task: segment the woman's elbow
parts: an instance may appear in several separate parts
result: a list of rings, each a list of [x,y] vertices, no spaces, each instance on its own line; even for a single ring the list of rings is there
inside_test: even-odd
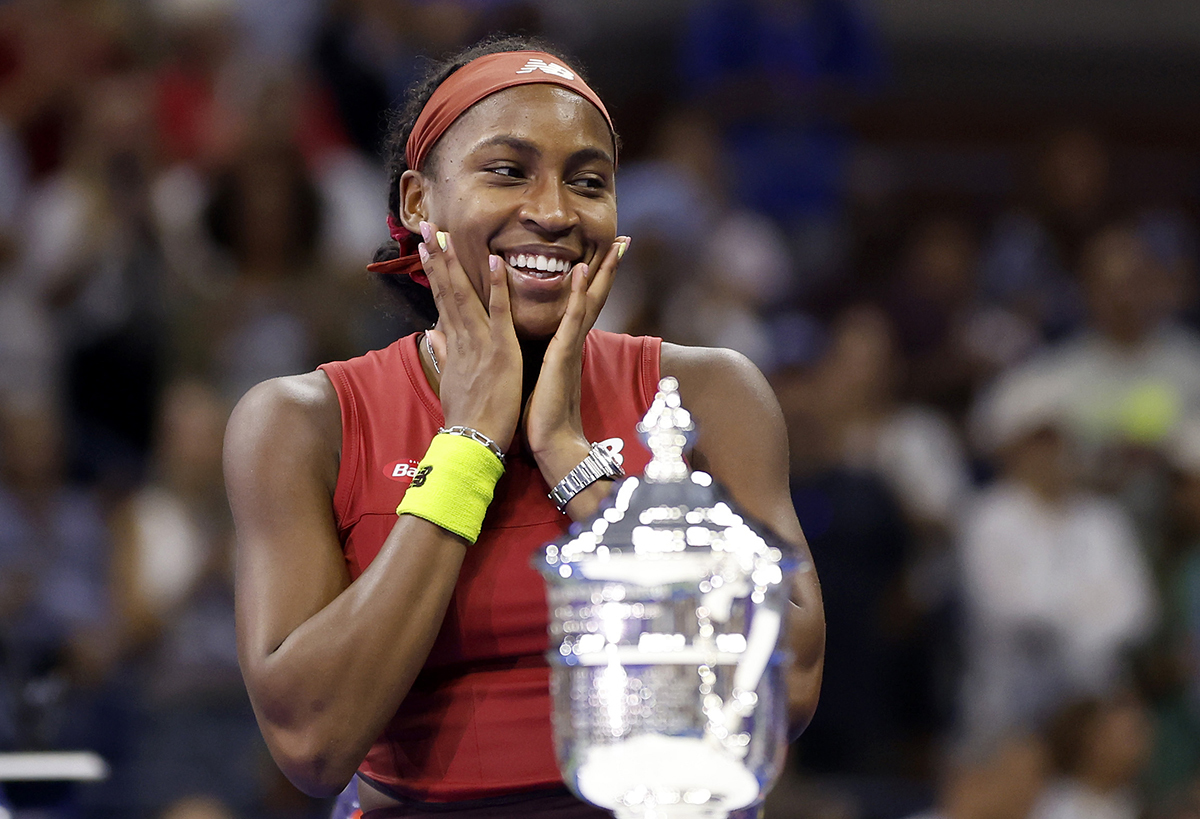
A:
[[[292,732],[264,728],[263,733],[272,756],[280,770],[295,787],[310,797],[325,798],[334,796],[341,792],[353,776],[362,760],[354,755],[338,751],[334,742]]]

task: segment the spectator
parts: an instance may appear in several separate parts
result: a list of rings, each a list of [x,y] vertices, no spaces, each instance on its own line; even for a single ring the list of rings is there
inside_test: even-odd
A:
[[[990,406],[986,427],[1000,475],[996,482],[981,492],[965,513],[958,548],[967,621],[962,726],[969,738],[985,737],[1001,730],[1035,726],[1064,703],[1079,696],[1107,694],[1127,676],[1126,651],[1147,638],[1158,607],[1147,564],[1131,519],[1116,502],[1086,489],[1079,480],[1057,396],[1033,387],[1019,393],[1010,389]]]
[[[114,76],[95,86],[87,101],[82,128],[71,141],[67,163],[58,173],[42,181],[31,194],[24,266],[33,292],[55,308],[54,317],[64,348],[64,380],[76,450],[74,467],[84,476],[126,485],[136,478],[144,464],[164,350],[164,310],[165,268],[152,217],[149,185],[157,166],[145,77],[132,73]]]
[[[1080,297],[1076,273],[1083,265],[1084,248],[1094,234],[1116,217],[1117,198],[1111,188],[1111,154],[1108,146],[1094,130],[1072,126],[1052,133],[1037,150],[1031,190],[1024,202],[999,217],[984,252],[983,272],[985,293],[989,301],[1004,306],[1052,338],[1070,331],[1080,321]]]
[[[792,268],[785,236],[773,221],[731,200],[718,137],[711,117],[697,110],[677,110],[664,118],[657,132],[652,156],[622,171],[622,228],[639,234],[639,259],[617,281],[611,298],[612,316],[602,319],[605,328],[662,334],[675,342],[732,348],[746,355],[768,373],[782,362],[767,319],[773,308],[784,302],[792,286]],[[680,277],[679,270],[693,271],[692,275]]]
[[[234,272],[230,288],[203,303],[194,304],[190,315],[180,317],[187,337],[182,349],[188,370],[209,374],[227,400],[234,401],[250,386],[265,378],[308,371],[321,354],[341,344],[340,329],[330,322],[331,306],[345,294],[335,291],[319,262],[318,245],[321,218],[319,195],[297,149],[281,134],[267,134],[244,146],[236,161],[218,177],[206,216],[212,238],[226,254]]]
[[[130,497],[115,514],[114,581],[113,598],[118,601],[125,663],[134,673],[141,727],[128,775],[142,810],[156,811],[192,793],[210,793],[242,811],[252,810],[261,796],[259,780],[261,746],[237,665],[232,605],[232,527],[223,492],[221,453],[227,407],[212,388],[192,380],[174,383],[165,391],[158,419],[153,463],[149,481]]]
[[[979,401],[980,434],[987,436],[989,405],[1011,404],[1023,395],[1046,395],[1045,410],[1054,407],[1055,418],[1074,444],[1083,466],[1083,481],[1119,497],[1133,518],[1144,547],[1151,556],[1162,549],[1165,492],[1159,456],[1179,420],[1200,405],[1200,337],[1172,315],[1178,301],[1169,274],[1134,227],[1119,223],[1092,236],[1082,251],[1080,278],[1087,298],[1087,323],[1079,332],[1000,376],[991,391]]]
[[[110,600],[107,590],[110,539],[96,494],[67,481],[61,421],[55,408],[28,397],[25,404],[10,404],[0,409],[0,655],[0,747],[26,749],[53,748],[80,725],[72,725],[69,716],[80,705],[87,689],[101,682],[111,665]]]
[[[913,525],[931,534],[944,534],[953,527],[956,513],[970,490],[970,477],[964,448],[953,425],[943,413],[929,407],[902,401],[898,395],[909,364],[897,349],[893,324],[886,313],[869,305],[846,309],[835,322],[827,367],[833,382],[828,400],[837,403],[828,415],[835,426],[830,432],[845,464],[877,472],[887,480]]]
[[[980,747],[957,752],[948,765],[948,771],[941,785],[935,810],[910,819],[1029,819],[1030,811],[1043,794],[1047,773],[1047,752],[1044,742],[1034,734],[1017,734]]]
[[[924,732],[909,717],[922,712],[923,696],[909,662],[915,655],[904,598],[906,569],[912,556],[912,533],[901,507],[885,479],[876,472],[842,459],[841,417],[859,396],[843,399],[843,388],[855,375],[847,371],[849,343],[834,342],[814,365],[778,372],[774,384],[788,425],[792,498],[816,563],[821,567],[827,634],[836,636],[827,642],[821,707],[797,747],[797,759],[803,770],[881,777],[913,772],[922,765]]]
[[[1067,705],[1055,716],[1048,737],[1057,776],[1034,808],[1030,819],[1139,819],[1146,808],[1136,793],[1138,780],[1144,769],[1152,740],[1150,722],[1143,704],[1134,697],[1120,696],[1113,699],[1080,701]]]
[[[714,235],[718,215],[729,207],[719,158],[719,138],[712,120],[703,110],[677,109],[665,113],[657,124],[648,155],[621,167],[621,229],[638,235],[639,253],[629,257],[627,269],[617,278],[597,326],[616,332],[663,334],[666,318],[663,313],[665,300],[687,282],[681,281],[678,270],[699,270],[704,262],[704,250]]]
[[[1155,725],[1154,744],[1145,778],[1148,792],[1157,801],[1171,802],[1186,799],[1187,792],[1200,774],[1200,420],[1193,416],[1181,423],[1165,449],[1170,467],[1171,498],[1166,546],[1158,560],[1155,573],[1163,607],[1160,627],[1143,663],[1146,668],[1144,687]]]
[[[1013,313],[1000,315],[980,302],[978,238],[972,225],[962,217],[935,214],[917,222],[910,232],[901,253],[899,266],[886,289],[885,303],[895,328],[896,342],[908,362],[901,387],[902,394],[926,405],[936,406],[957,420],[963,418],[979,385],[1026,354],[1040,338],[1036,327],[1023,326]]]
[[[514,4],[508,0],[413,0],[352,0],[333,6],[318,36],[315,59],[337,102],[338,109],[357,147],[373,156],[383,156],[388,109],[420,75],[421,57],[437,58],[489,32],[506,31],[504,15],[496,12]],[[532,26],[524,26],[533,34],[540,27],[535,19]]]
[[[1083,251],[1081,278],[1087,293],[1088,323],[1082,332],[1002,376],[991,397],[1000,402],[1009,391],[1036,390],[1058,395],[1062,422],[1095,460],[1102,451],[1128,442],[1153,446],[1161,444],[1182,415],[1200,400],[1200,338],[1173,320],[1163,272],[1138,234],[1129,227],[1116,226],[1094,235]]]

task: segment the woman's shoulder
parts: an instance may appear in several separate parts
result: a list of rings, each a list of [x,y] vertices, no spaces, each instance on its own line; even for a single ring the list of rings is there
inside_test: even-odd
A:
[[[321,416],[331,407],[337,409],[337,396],[329,377],[320,369],[306,373],[272,378],[257,384],[244,394],[235,407],[232,415],[292,414],[302,416]]]
[[[225,447],[227,464],[243,453],[272,451],[280,458],[308,456],[316,463],[328,464],[331,457],[335,477],[341,438],[341,414],[336,391],[326,374],[318,369],[307,373],[278,377],[261,382],[245,393],[235,407],[228,422]]]
[[[664,342],[661,349],[660,360],[661,376],[675,378],[678,382],[681,401],[697,421],[698,425],[710,433],[701,449],[712,449],[714,436],[722,440],[739,440],[743,430],[754,429],[765,437],[783,437],[783,417],[774,392],[767,379],[746,356],[736,351],[723,348],[686,346]]]
[[[777,401],[767,379],[748,357],[741,353],[727,348],[686,346],[663,341],[661,346],[660,363],[662,375],[677,378],[684,398],[690,392],[703,399],[708,396],[719,397],[725,403],[737,404],[748,402],[777,408]]]

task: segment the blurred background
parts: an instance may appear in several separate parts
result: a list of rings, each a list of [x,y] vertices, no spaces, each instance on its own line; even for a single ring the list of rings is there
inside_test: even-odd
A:
[[[742,350],[772,379],[789,425],[793,498],[823,579],[829,645],[822,702],[767,806],[770,819],[1195,819],[1200,816],[1200,225],[1200,5],[1192,0],[605,0],[9,0],[0,3],[0,750],[93,749],[113,767],[108,782],[75,786],[8,783],[0,816],[309,819],[329,810],[292,789],[264,752],[235,663],[230,528],[219,463],[224,424],[233,403],[253,383],[382,346],[411,329],[362,270],[387,234],[381,148],[386,114],[424,63],[492,32],[538,33],[581,59],[623,137],[619,229],[635,238],[601,322],[606,328]]]

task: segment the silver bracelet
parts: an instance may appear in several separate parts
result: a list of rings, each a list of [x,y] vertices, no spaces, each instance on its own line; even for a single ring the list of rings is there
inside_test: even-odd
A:
[[[496,442],[477,430],[470,427],[460,425],[456,425],[448,428],[444,427],[439,429],[439,434],[449,434],[462,436],[475,441],[483,445],[495,455],[503,466],[505,462],[505,454]]]
[[[598,443],[592,443],[589,454],[556,485],[549,494],[549,498],[555,503],[560,512],[564,512],[569,501],[581,491],[596,481],[605,478],[615,480],[624,477],[624,471],[609,450]]]

